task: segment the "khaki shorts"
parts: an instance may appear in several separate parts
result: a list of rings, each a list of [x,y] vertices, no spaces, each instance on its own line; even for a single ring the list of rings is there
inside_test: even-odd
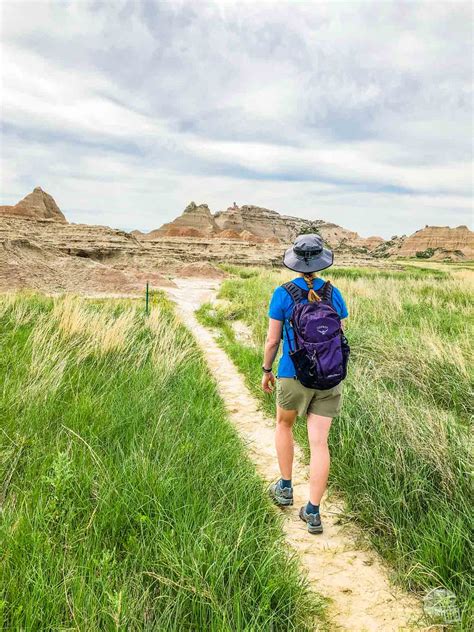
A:
[[[332,418],[336,416],[340,411],[341,405],[342,383],[328,390],[319,390],[305,387],[296,378],[277,378],[277,405],[286,410],[297,410],[300,417],[310,413]]]

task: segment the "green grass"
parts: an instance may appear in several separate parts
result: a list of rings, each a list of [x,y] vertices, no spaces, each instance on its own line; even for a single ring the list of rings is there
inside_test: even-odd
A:
[[[0,437],[0,625],[11,630],[207,630],[211,631],[302,630],[310,628],[313,616],[322,617],[323,603],[310,596],[295,559],[288,557],[280,520],[225,414],[222,401],[190,334],[176,320],[167,302],[155,299],[150,318],[128,301],[95,301],[22,295],[0,298],[0,415],[2,422]]]
[[[366,268],[362,267],[358,268],[349,267],[345,268],[333,268],[322,272],[321,276],[325,278],[336,279],[342,278],[347,279],[359,279],[363,278],[368,279],[419,279],[429,277],[443,279],[447,278],[448,273],[442,270],[426,268],[408,265],[406,265],[399,269],[388,269]]]
[[[349,374],[345,384],[343,412],[333,425],[330,438],[332,455],[331,486],[344,494],[348,513],[364,527],[376,547],[392,564],[399,580],[409,588],[422,592],[439,585],[454,590],[463,613],[462,629],[469,629],[472,615],[472,509],[473,505],[471,428],[473,409],[472,384],[472,292],[465,271],[452,275],[444,270],[410,268],[404,271],[335,268],[327,271],[326,277],[334,280],[347,299],[350,316],[347,322],[347,333],[352,349]],[[219,307],[203,306],[199,314],[202,321],[221,330],[220,342],[246,377],[249,386],[268,414],[274,415],[274,399],[260,390],[262,352],[266,331],[268,302],[274,287],[291,277],[291,273],[262,272],[247,279],[231,278],[221,286]],[[241,319],[252,329],[254,345],[246,346],[235,337],[231,324],[233,319]],[[296,428],[297,439],[309,454],[303,421]]]
[[[218,267],[224,271],[231,275],[237,276],[244,279],[251,278],[259,275],[259,271],[257,268],[254,268],[236,265],[230,264],[219,264]]]

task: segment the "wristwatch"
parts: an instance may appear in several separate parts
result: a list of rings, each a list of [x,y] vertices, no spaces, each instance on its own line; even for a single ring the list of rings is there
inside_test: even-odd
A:
[[[272,367],[271,367],[268,369],[263,366],[262,367],[262,371],[267,374],[272,372]]]

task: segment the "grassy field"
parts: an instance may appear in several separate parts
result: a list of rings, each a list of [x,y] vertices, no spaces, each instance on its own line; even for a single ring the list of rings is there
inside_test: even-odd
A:
[[[0,484],[0,627],[15,630],[172,630],[183,631],[306,630],[323,609],[322,603],[309,596],[295,560],[287,557],[279,519],[224,412],[220,398],[189,332],[177,323],[168,304],[162,298],[147,319],[140,308],[127,301],[95,301],[20,295],[0,298]]]
[[[463,618],[460,628],[469,630],[472,614],[472,509],[473,505],[471,424],[472,420],[472,271],[439,266],[427,268],[417,266],[398,271],[355,268],[333,268],[323,275],[340,288],[348,303],[347,333],[352,349],[349,374],[345,387],[343,412],[333,425],[330,438],[333,460],[330,485],[344,494],[348,515],[363,526],[380,552],[391,562],[400,581],[410,588],[421,592],[442,585],[456,593]],[[291,272],[268,272],[227,266],[225,270],[234,276],[222,284],[218,307],[204,306],[198,314],[203,322],[221,329],[221,343],[247,378],[248,384],[269,414],[274,414],[274,399],[260,390],[262,349],[266,332],[268,302],[274,287],[292,277]],[[251,328],[253,344],[244,343],[234,332],[232,321],[239,319]],[[296,436],[307,452],[305,425],[299,422]]]

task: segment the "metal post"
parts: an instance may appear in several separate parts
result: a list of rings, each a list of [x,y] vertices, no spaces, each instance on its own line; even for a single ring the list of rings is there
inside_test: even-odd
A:
[[[149,282],[147,282],[146,285],[146,315],[150,314],[149,313]]]

